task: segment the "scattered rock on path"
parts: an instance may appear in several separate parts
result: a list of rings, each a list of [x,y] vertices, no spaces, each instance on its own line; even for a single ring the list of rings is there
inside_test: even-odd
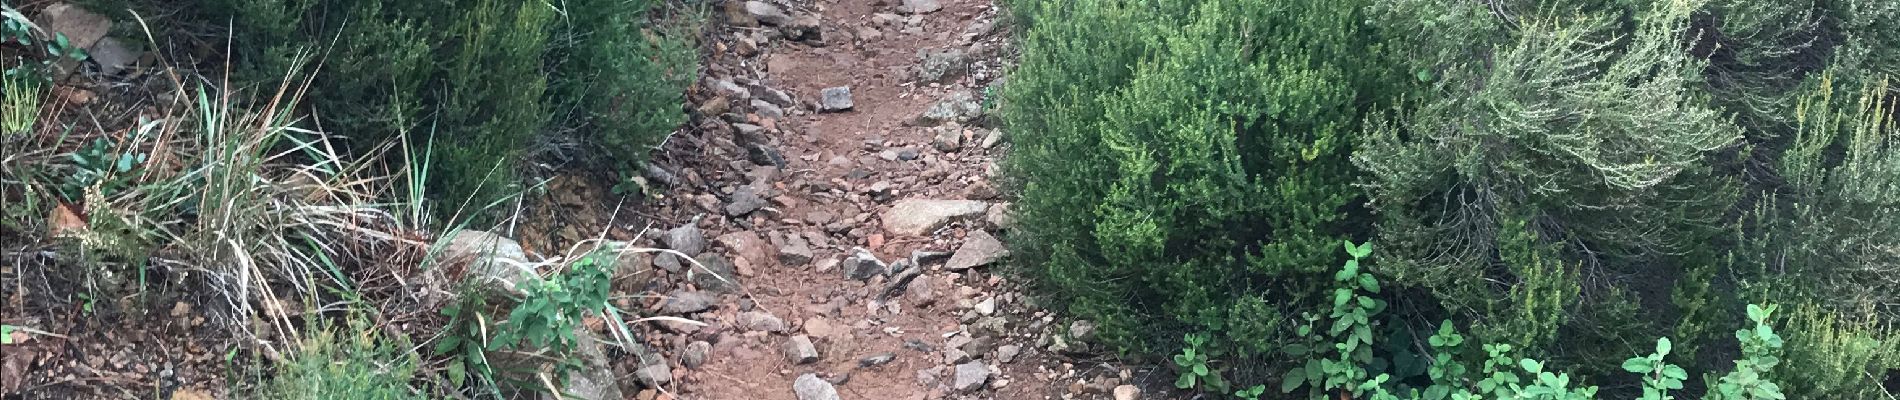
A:
[[[995,313],[996,309],[996,297],[989,297],[980,302],[976,303],[972,309],[980,315],[991,315]]]
[[[760,195],[757,190],[748,185],[741,187],[735,191],[727,205],[724,207],[724,211],[730,216],[742,216],[762,208],[766,205],[766,201]]]
[[[689,267],[688,274],[689,280],[700,289],[719,293],[728,293],[738,291],[740,287],[738,277],[734,272],[732,264],[725,258],[716,253],[707,252],[695,258],[703,267]]]
[[[762,99],[755,99],[751,101],[751,105],[757,114],[764,118],[777,119],[782,118],[786,115],[782,107]]]
[[[807,264],[813,259],[814,255],[809,243],[800,235],[794,234],[787,237],[784,245],[780,246],[779,251],[779,260],[783,265],[790,266],[801,266]]]
[[[1004,139],[1003,131],[999,129],[992,129],[985,135],[980,144],[980,146],[986,149],[993,148],[1002,142]]]
[[[998,239],[983,230],[972,230],[953,256],[945,265],[945,269],[952,271],[960,271],[993,263],[1008,255],[1008,250]]]
[[[454,234],[442,251],[441,258],[448,265],[466,265],[468,275],[465,279],[490,294],[502,294],[511,295],[519,293],[519,286],[534,272],[520,244],[515,240],[485,231],[463,230]]]
[[[988,380],[990,376],[990,372],[988,367],[980,361],[971,361],[971,362],[960,364],[955,367],[953,383],[952,387],[955,391],[967,393],[981,388]]]
[[[841,87],[833,87],[822,89],[821,94],[821,100],[818,109],[821,112],[839,112],[849,110],[854,108],[854,104],[850,87],[845,86]]]
[[[888,363],[894,359],[896,355],[894,352],[882,352],[859,359],[859,367],[874,367]]]
[[[962,129],[955,127],[936,127],[932,128],[936,132],[932,143],[933,147],[942,152],[956,152],[961,149],[963,140]]]
[[[759,23],[758,19],[749,11],[746,2],[730,1],[725,4],[725,12],[730,25],[738,27],[757,27]]]
[[[795,365],[801,365],[818,361],[819,356],[815,347],[809,338],[804,335],[798,335],[790,338],[785,342],[782,349],[788,361]]]
[[[750,262],[752,266],[759,266],[766,265],[771,262],[767,255],[767,243],[755,233],[751,231],[738,231],[722,235],[715,240],[738,257]]]
[[[997,348],[996,353],[996,361],[1000,363],[1010,363],[1021,353],[1021,347],[1017,345],[1005,345]]]
[[[982,116],[982,106],[974,93],[968,90],[957,90],[934,102],[915,121],[918,126],[934,126],[947,123],[965,123],[976,120]]]
[[[988,207],[986,203],[980,201],[958,200],[904,199],[897,202],[893,208],[883,214],[882,220],[884,228],[889,231],[901,235],[918,236],[925,235],[948,224],[954,220],[967,219],[982,215]]]
[[[874,276],[888,274],[890,266],[877,259],[876,255],[862,248],[855,248],[853,254],[845,259],[841,265],[846,279],[857,280],[866,280]]]
[[[746,331],[769,332],[782,332],[786,330],[785,323],[778,317],[766,312],[760,311],[749,311],[738,314],[736,318],[739,327]]]
[[[706,245],[704,233],[697,226],[688,225],[668,230],[662,239],[667,248],[683,253],[689,256],[696,256],[705,251]]]
[[[681,359],[682,365],[688,368],[697,368],[705,364],[710,356],[711,350],[711,343],[704,341],[694,341],[686,346],[681,352]]]
[[[789,25],[792,21],[792,17],[787,14],[777,6],[763,1],[747,1],[744,6],[746,11],[752,18],[765,25],[776,26]]]
[[[671,314],[690,314],[704,311],[713,307],[717,301],[713,296],[699,291],[676,290],[668,294],[661,308],[662,313]]]
[[[799,400],[840,400],[840,397],[835,388],[831,383],[819,378],[815,374],[807,373],[798,377],[794,382],[793,389],[796,395]]]
[[[1086,341],[1091,339],[1095,329],[1095,325],[1091,321],[1085,320],[1076,320],[1070,324],[1069,336],[1079,341]]]
[[[959,78],[968,71],[969,60],[964,51],[958,48],[930,48],[918,50],[917,55],[919,59],[918,70],[918,80],[925,82],[942,82]]]
[[[909,14],[925,14],[935,12],[942,9],[941,4],[936,0],[903,0],[901,5],[897,8],[899,12]]]

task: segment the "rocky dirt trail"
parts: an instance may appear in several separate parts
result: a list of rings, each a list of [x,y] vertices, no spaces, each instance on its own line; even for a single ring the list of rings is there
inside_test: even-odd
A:
[[[996,5],[987,0],[820,0],[813,2],[727,1],[713,16],[723,27],[708,35],[707,75],[693,93],[697,136],[677,138],[693,142],[700,165],[656,168],[647,178],[675,184],[672,215],[693,215],[688,223],[649,230],[652,244],[692,255],[700,267],[665,253],[649,259],[655,273],[644,287],[657,294],[646,306],[659,312],[705,322],[709,325],[660,324],[645,336],[658,352],[628,358],[616,368],[652,387],[635,394],[636,398],[754,399],[1135,398],[1139,374],[1102,363],[1084,363],[1059,354],[1085,350],[1090,324],[1063,320],[1033,306],[1010,279],[992,270],[1008,253],[997,237],[1008,227],[1008,205],[992,183],[1006,139],[985,116],[984,89],[996,81],[1008,52]]]

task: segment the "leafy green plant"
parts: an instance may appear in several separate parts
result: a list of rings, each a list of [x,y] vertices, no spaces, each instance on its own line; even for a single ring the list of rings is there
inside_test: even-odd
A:
[[[444,309],[443,313],[450,318],[449,333],[438,339],[434,349],[437,354],[460,356],[460,362],[451,365],[448,373],[453,384],[462,385],[472,376],[491,384],[508,371],[499,371],[491,361],[491,354],[502,351],[545,351],[550,354],[561,355],[575,351],[578,345],[575,331],[584,315],[604,312],[611,283],[611,272],[616,255],[613,251],[595,251],[568,263],[563,272],[547,278],[533,276],[520,288],[522,292],[502,322],[489,321],[484,314],[494,303],[478,290],[464,290],[460,301]],[[578,358],[555,357],[563,362],[555,366],[557,373],[563,376],[581,366]]]
[[[404,344],[405,338],[383,335],[359,313],[367,311],[353,311],[341,327],[324,322],[315,322],[297,342],[297,351],[277,367],[271,377],[258,389],[257,398],[296,399],[346,399],[401,400],[429,398],[410,386],[422,363],[420,357]],[[233,352],[226,355],[227,363],[237,353]]]
[[[1741,344],[1742,358],[1735,360],[1735,369],[1723,376],[1710,389],[1706,399],[1715,400],[1786,400],[1779,385],[1768,379],[1779,362],[1784,341],[1767,322],[1776,309],[1775,304],[1764,307],[1750,303],[1747,308],[1747,318],[1754,323],[1753,328],[1737,330],[1734,334]],[[1685,375],[1678,369],[1673,372],[1677,375]],[[1675,387],[1680,388],[1680,383],[1675,381]],[[1659,351],[1661,345],[1667,342],[1659,342]],[[1683,378],[1675,377],[1678,381]]]
[[[1210,356],[1205,349],[1209,337],[1203,334],[1189,334],[1184,337],[1186,344],[1181,353],[1174,356],[1173,361],[1180,371],[1175,386],[1180,389],[1200,389],[1217,393],[1224,392],[1228,389],[1228,383],[1223,379],[1218,371],[1209,366]]]
[[[1667,338],[1659,338],[1656,343],[1654,352],[1647,356],[1631,358],[1624,362],[1623,369],[1643,376],[1643,387],[1642,400],[1671,400],[1675,398],[1668,391],[1683,389],[1683,381],[1688,378],[1687,372],[1679,366],[1668,363],[1665,358],[1672,350],[1671,341]]]
[[[96,188],[103,196],[110,197],[128,188],[136,178],[136,171],[149,160],[148,154],[125,151],[115,151],[114,143],[104,138],[99,138],[77,151],[68,155],[74,169],[61,183],[60,193],[67,202],[81,202],[84,198],[88,189]]]
[[[1308,357],[1305,367],[1292,369],[1283,380],[1282,391],[1289,393],[1303,385],[1309,387],[1314,396],[1335,393],[1357,397],[1372,389],[1363,385],[1370,377],[1367,367],[1374,362],[1373,335],[1374,317],[1386,308],[1386,302],[1371,296],[1380,292],[1381,288],[1376,278],[1368,272],[1362,270],[1361,261],[1367,261],[1372,251],[1371,243],[1357,244],[1347,241],[1343,245],[1350,258],[1333,276],[1335,287],[1332,293],[1331,312],[1327,319],[1331,322],[1321,335],[1312,334],[1315,316],[1308,315],[1309,324],[1299,327],[1299,335],[1309,337],[1313,344],[1295,347],[1289,350],[1294,357]]]

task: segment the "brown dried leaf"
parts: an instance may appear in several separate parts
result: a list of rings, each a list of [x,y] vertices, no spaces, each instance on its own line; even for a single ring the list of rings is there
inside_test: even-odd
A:
[[[71,205],[61,202],[51,212],[48,219],[48,225],[49,233],[55,237],[83,233],[87,228],[87,223],[81,216],[72,209]]]

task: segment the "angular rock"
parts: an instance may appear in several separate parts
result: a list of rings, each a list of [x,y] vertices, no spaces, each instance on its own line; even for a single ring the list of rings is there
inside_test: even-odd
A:
[[[937,299],[933,286],[934,279],[927,277],[919,277],[910,282],[906,290],[906,297],[915,307],[926,307],[935,303]]]
[[[1004,140],[1004,136],[1002,130],[998,129],[991,129],[984,137],[981,142],[980,146],[986,149],[993,148]]]
[[[1005,345],[997,348],[996,353],[996,361],[1000,363],[1010,363],[1021,353],[1021,347],[1017,345]]]
[[[519,243],[514,240],[490,232],[471,230],[461,230],[452,235],[440,254],[440,260],[447,265],[466,265],[467,280],[491,294],[513,295],[520,292],[519,286],[529,279],[535,273]]]
[[[100,73],[105,76],[115,76],[127,67],[137,62],[141,52],[135,50],[134,46],[112,37],[106,37],[101,39],[90,48],[89,53],[90,58],[101,67]]]
[[[845,278],[853,280],[867,280],[873,276],[890,274],[889,265],[877,259],[876,255],[867,250],[860,248],[855,248],[853,254],[845,259],[841,264]]]
[[[577,359],[582,367],[574,372],[567,375],[564,387],[569,392],[571,398],[580,399],[623,399],[621,389],[609,363],[609,359],[600,347],[598,338],[591,332],[583,328],[576,327],[575,332],[576,351],[570,357]],[[660,360],[660,367],[665,368],[664,359],[653,353],[649,358]],[[671,378],[669,369],[667,379]]]
[[[987,203],[979,201],[959,200],[904,199],[899,201],[882,216],[883,226],[886,230],[899,235],[918,236],[925,235],[956,220],[967,219],[982,215],[988,207]]]
[[[818,378],[815,374],[807,373],[800,376],[795,380],[793,388],[798,400],[840,400],[840,396],[833,385],[823,379]]]
[[[894,352],[882,352],[859,359],[859,367],[872,367],[882,365],[888,363],[894,359],[896,355]]]
[[[761,143],[753,143],[745,146],[747,154],[747,161],[759,166],[776,167],[782,168],[788,165],[783,155],[775,148],[767,144]]]
[[[640,364],[635,371],[635,378],[646,387],[659,388],[669,385],[673,376],[671,369],[668,363],[656,353],[649,352],[640,358]]]
[[[933,127],[935,133],[932,144],[935,149],[942,152],[956,152],[961,149],[963,140],[962,129],[955,127]]]
[[[949,48],[919,49],[917,55],[919,59],[918,72],[918,80],[925,82],[943,82],[961,77],[968,71],[969,61],[964,51],[958,48]]]
[[[746,331],[769,332],[783,332],[787,329],[785,323],[778,317],[766,312],[760,311],[749,311],[737,314],[736,321],[740,328]]]
[[[945,269],[953,271],[961,271],[975,267],[989,265],[1007,256],[1009,252],[1003,243],[985,231],[979,230],[972,230],[950,260],[946,262]]]
[[[990,336],[983,336],[971,340],[963,345],[960,349],[974,357],[980,357],[990,352],[995,346],[995,339]]]
[[[661,238],[664,245],[668,248],[690,256],[696,256],[705,251],[706,247],[704,232],[692,224],[668,230]]]
[[[800,40],[809,42],[822,40],[821,33],[821,21],[816,15],[802,15],[794,17],[790,23],[783,27],[782,31],[788,40]]]
[[[941,366],[916,371],[916,378],[921,387],[932,388],[936,387],[939,383],[940,378],[944,371],[945,367]]]
[[[967,123],[982,117],[983,112],[982,105],[975,94],[968,90],[957,90],[932,103],[923,114],[917,117],[916,124],[922,126],[934,126],[947,123]]]
[[[979,181],[970,185],[965,192],[965,198],[973,200],[988,200],[996,198],[1001,194],[987,181]]]
[[[694,341],[686,346],[681,352],[681,359],[682,365],[688,368],[697,368],[705,364],[710,356],[711,350],[711,343],[704,341]]]
[[[109,17],[89,11],[69,3],[62,3],[51,4],[43,9],[40,18],[41,26],[52,33],[66,35],[69,44],[77,48],[88,48],[106,36],[111,30],[113,23]]]
[[[925,14],[935,12],[942,9],[941,4],[936,0],[903,0],[901,5],[897,8],[899,12],[909,14]]]
[[[996,229],[1003,230],[1010,229],[1013,225],[1014,220],[1013,215],[1009,213],[1011,203],[1000,203],[991,206],[985,216],[985,222],[990,226]]]
[[[825,337],[830,336],[835,333],[833,327],[828,320],[823,317],[815,316],[805,320],[802,326],[803,329],[808,336],[819,337]]]
[[[684,270],[684,264],[679,257],[671,253],[658,253],[655,257],[653,262],[655,266],[668,272],[676,274]]]
[[[980,315],[991,315],[995,313],[996,309],[996,297],[985,298],[983,301],[974,304],[973,310]]]
[[[1069,331],[1069,337],[1073,338],[1079,341],[1086,341],[1091,339],[1095,330],[1095,325],[1091,321],[1085,320],[1076,320],[1071,323]]]
[[[752,212],[764,207],[767,203],[757,190],[748,185],[742,186],[735,191],[728,204],[724,207],[724,211],[730,216],[741,216]]]
[[[849,86],[826,88],[821,90],[821,100],[818,109],[821,112],[839,112],[849,110],[854,108],[854,104]]]
[[[979,361],[972,361],[967,363],[959,364],[955,366],[952,389],[957,392],[966,393],[980,389],[989,380],[990,372],[987,365]]]
[[[661,312],[667,314],[687,314],[700,312],[710,309],[717,304],[717,300],[714,296],[700,291],[675,290],[670,292],[661,307]]]
[[[718,293],[729,293],[738,291],[740,287],[740,281],[731,263],[724,257],[716,253],[708,252],[694,258],[701,265],[692,267],[688,271],[689,280],[700,289]]]
[[[788,339],[783,345],[782,349],[787,360],[795,365],[801,365],[818,361],[819,355],[815,347],[808,336],[801,335],[797,335]]]
[[[783,265],[790,266],[800,266],[809,263],[814,257],[813,251],[807,241],[800,235],[788,235],[784,245],[779,248],[779,260]]]
[[[777,105],[762,99],[755,99],[751,101],[751,105],[757,114],[764,118],[779,119],[785,116],[784,109]]]
[[[747,1],[744,6],[747,13],[759,22],[771,26],[783,26],[791,23],[792,17],[787,14],[777,6],[763,1]]]
[[[757,27],[759,23],[758,19],[749,12],[746,3],[735,1],[730,1],[725,3],[725,12],[729,25],[740,27]]]

